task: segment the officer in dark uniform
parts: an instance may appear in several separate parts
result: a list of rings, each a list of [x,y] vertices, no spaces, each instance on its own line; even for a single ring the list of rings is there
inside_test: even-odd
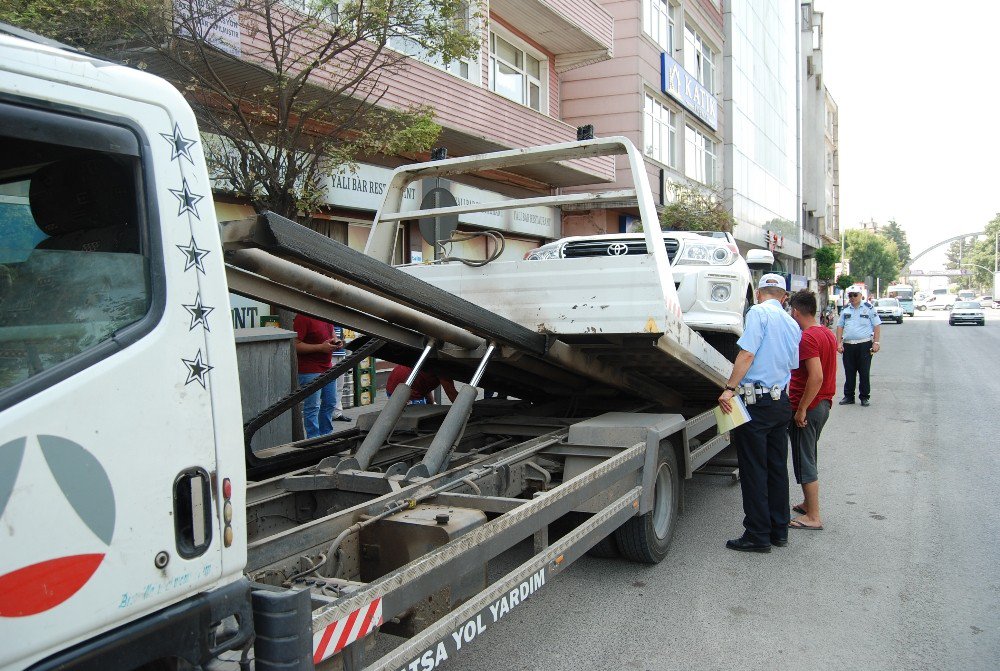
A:
[[[788,440],[787,427],[792,415],[787,389],[792,369],[799,366],[798,351],[801,334],[799,327],[781,306],[787,292],[784,278],[776,274],[765,274],[758,283],[757,302],[747,313],[744,333],[737,343],[741,349],[733,366],[733,371],[718,402],[723,409],[729,412],[735,395],[739,394],[746,404],[751,420],[732,431],[732,441],[737,453],[745,517],[743,536],[726,542],[728,549],[750,552],[771,552],[771,545],[784,546],[787,542],[787,529],[790,519],[787,462]]]
[[[836,331],[839,352],[843,354],[843,364],[845,375],[844,396],[839,405],[855,404],[855,388],[858,383],[861,406],[868,406],[870,402],[870,371],[872,356],[880,350],[880,329],[881,321],[875,309],[867,302],[862,302],[861,292],[852,287],[848,291],[849,304],[839,316]]]

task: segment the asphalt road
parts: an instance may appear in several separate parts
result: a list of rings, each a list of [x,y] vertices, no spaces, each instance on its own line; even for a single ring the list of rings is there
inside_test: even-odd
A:
[[[872,406],[835,406],[820,443],[821,502],[825,531],[790,531],[790,544],[763,556],[726,551],[724,541],[742,533],[740,489],[725,479],[700,476],[687,483],[685,506],[667,559],[653,568],[614,560],[582,559],[447,664],[447,668],[476,670],[701,669],[1000,669],[1000,519],[995,502],[1000,498],[1000,381],[1000,312],[988,311],[988,326],[949,327],[946,313],[921,313],[899,325],[883,325],[883,350],[874,360]],[[792,478],[792,500],[799,492]]]

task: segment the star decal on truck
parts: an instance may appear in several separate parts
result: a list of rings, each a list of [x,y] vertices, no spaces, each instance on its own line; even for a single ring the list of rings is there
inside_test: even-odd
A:
[[[188,245],[175,245],[185,256],[185,265],[184,270],[185,272],[195,267],[199,271],[204,274],[205,270],[203,259],[211,252],[209,250],[198,248],[192,235]]]
[[[159,133],[171,146],[171,162],[182,156],[185,158],[193,165],[195,164],[194,160],[190,153],[190,149],[197,143],[197,140],[191,140],[184,137],[180,131],[179,124],[175,123],[172,133]]]
[[[182,306],[191,316],[191,321],[189,331],[194,329],[197,325],[201,324],[206,331],[210,331],[207,320],[207,316],[216,308],[203,305],[200,294],[197,294],[194,304],[182,304]]]
[[[213,369],[213,366],[207,364],[202,361],[202,351],[199,349],[194,359],[181,359],[188,370],[185,386],[196,380],[203,388],[206,388],[205,379],[209,371]]]
[[[195,218],[200,219],[196,206],[198,202],[204,198],[204,196],[193,193],[190,189],[186,180],[182,178],[182,189],[167,189],[179,200],[178,216],[182,215],[186,212],[193,214]]]

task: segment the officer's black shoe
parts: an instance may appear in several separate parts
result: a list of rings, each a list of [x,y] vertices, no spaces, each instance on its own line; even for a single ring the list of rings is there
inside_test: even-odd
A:
[[[847,405],[854,404],[855,400],[852,398],[843,398],[839,403],[839,405]]]
[[[787,535],[780,537],[772,534],[770,538],[770,542],[772,546],[779,547],[783,547],[787,546],[788,542]]]
[[[771,550],[771,544],[760,544],[749,540],[743,537],[726,541],[726,548],[737,551],[746,552],[769,553]]]
[[[869,407],[870,403],[868,399],[861,399],[860,401],[860,405],[864,407]]]

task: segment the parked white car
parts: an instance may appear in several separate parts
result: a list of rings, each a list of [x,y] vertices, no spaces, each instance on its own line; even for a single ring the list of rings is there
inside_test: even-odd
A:
[[[737,353],[736,340],[743,334],[744,316],[754,302],[755,293],[750,269],[769,270],[774,262],[773,254],[766,250],[751,250],[745,259],[740,253],[733,237],[730,233],[665,231],[663,236],[685,323],[702,334],[710,344],[732,361]],[[525,255],[526,260],[635,255],[647,253],[644,233],[623,233],[600,235],[567,237],[532,250]]]
[[[881,298],[876,301],[875,305],[876,313],[883,322],[894,321],[898,324],[903,323],[904,314],[903,309],[899,302],[896,298]]]

